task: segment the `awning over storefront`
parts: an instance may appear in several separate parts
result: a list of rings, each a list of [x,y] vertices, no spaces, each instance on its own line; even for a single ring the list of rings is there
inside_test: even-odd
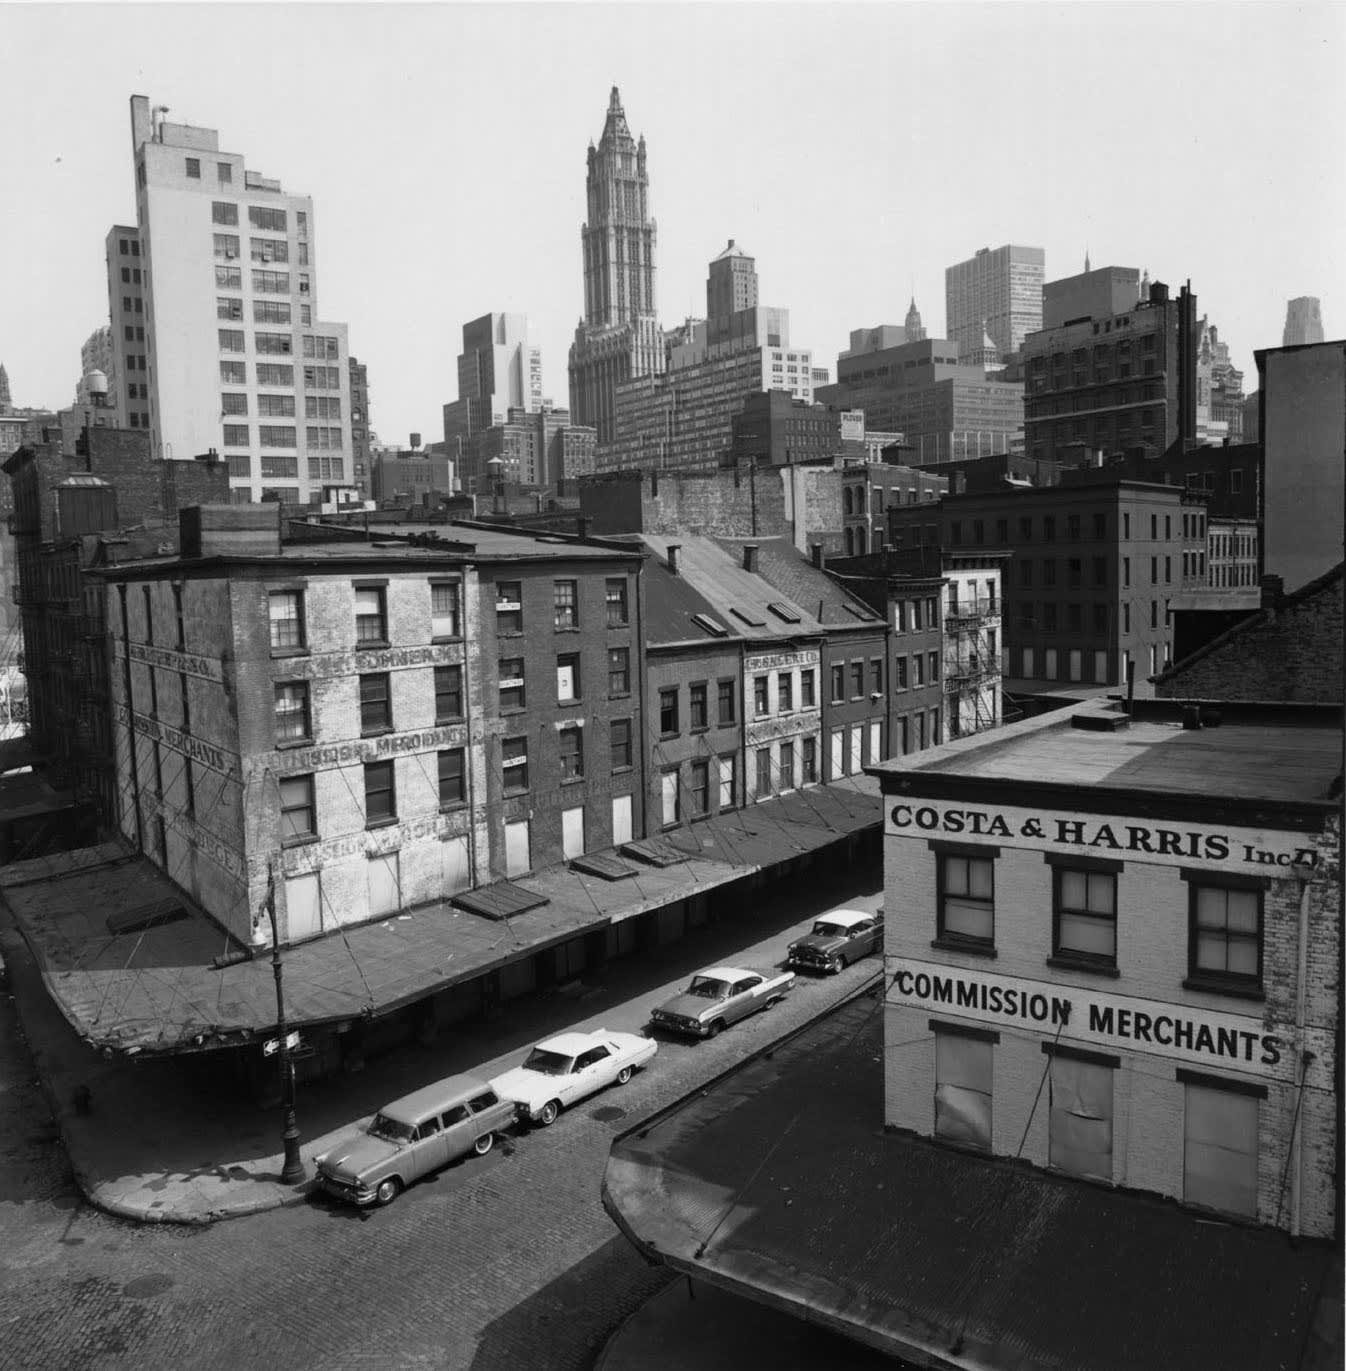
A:
[[[876,990],[864,994],[616,1139],[605,1176],[603,1202],[622,1230],[645,1254],[673,1268],[924,1365],[967,1368],[1088,1368],[1092,1371],[1290,1371],[1298,1366],[1331,1253],[1323,1244],[1294,1245],[1281,1233],[1197,1217],[1170,1202],[1122,1193],[884,1132],[882,1002]]]
[[[501,882],[372,922],[342,928],[282,950],[287,1021],[296,1028],[374,1017],[589,932],[686,900],[805,853],[815,852],[882,821],[877,781],[864,777],[835,786],[819,787],[665,833],[658,839],[678,856],[667,866],[647,865],[610,852],[593,856],[631,869],[620,881],[572,863],[541,869],[520,882]],[[0,890],[42,968],[49,991],[76,1031],[95,1046],[130,1053],[161,1053],[240,1044],[268,1034],[276,1023],[275,990],[268,948],[251,955],[190,904],[152,863],[115,843],[8,866],[0,872]],[[181,902],[185,918],[158,917]]]

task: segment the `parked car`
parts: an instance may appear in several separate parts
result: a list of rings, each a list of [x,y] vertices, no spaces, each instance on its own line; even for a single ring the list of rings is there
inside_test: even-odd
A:
[[[324,1191],[357,1205],[389,1204],[407,1185],[471,1151],[481,1156],[491,1150],[496,1132],[515,1123],[514,1102],[504,1099],[486,1082],[471,1075],[458,1075],[417,1091],[383,1107],[366,1126],[350,1134],[318,1160],[318,1177]]]
[[[873,914],[855,910],[842,909],[818,918],[809,934],[789,944],[787,960],[789,965],[805,971],[838,973],[852,962],[873,952],[883,950],[883,911]]]
[[[520,1118],[540,1126],[550,1126],[563,1109],[612,1084],[626,1085],[635,1070],[645,1065],[657,1053],[657,1044],[638,1035],[601,1029],[591,1032],[567,1032],[546,1040],[534,1047],[521,1065],[492,1080],[491,1085],[500,1098],[514,1102]]]
[[[656,1008],[651,1015],[651,1026],[669,1031],[703,1038],[714,1037],[723,1029],[757,1011],[771,1007],[782,999],[795,979],[794,973],[789,971],[769,977],[754,971],[730,967],[715,967],[694,975],[685,991]]]

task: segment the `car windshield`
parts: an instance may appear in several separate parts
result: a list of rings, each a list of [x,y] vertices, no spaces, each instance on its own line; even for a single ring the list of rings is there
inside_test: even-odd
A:
[[[729,984],[718,979],[704,976],[695,976],[691,982],[686,993],[690,995],[710,999],[717,999],[725,997],[729,992]]]
[[[842,925],[824,920],[819,920],[815,924],[812,931],[814,936],[829,937],[845,935],[847,931]]]
[[[567,1055],[535,1046],[523,1064],[525,1069],[548,1075],[563,1075],[570,1071],[572,1059]]]
[[[393,1141],[407,1141],[411,1140],[414,1130],[410,1124],[404,1123],[380,1113],[374,1119],[368,1128],[371,1135]]]

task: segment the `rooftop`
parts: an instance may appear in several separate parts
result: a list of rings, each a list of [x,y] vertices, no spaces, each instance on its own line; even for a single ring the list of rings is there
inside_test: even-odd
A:
[[[874,772],[887,776],[932,776],[1081,787],[1104,791],[1324,806],[1333,804],[1342,771],[1343,731],[1339,709],[1222,704],[1209,707],[1206,727],[1185,729],[1180,702],[1138,700],[1129,723],[1114,705],[1100,702],[1058,711],[878,766]]]
[[[1327,1244],[1299,1243],[1273,1231],[1196,1216],[1169,1202],[1067,1179],[1002,1160],[977,1157],[883,1129],[883,1002],[875,987],[616,1138],[605,1174],[603,1204],[627,1237],[650,1259],[921,1365],[1019,1371],[1026,1367],[1089,1367],[1091,1371],[1181,1368],[1185,1371],[1287,1371],[1300,1365],[1332,1254]]]

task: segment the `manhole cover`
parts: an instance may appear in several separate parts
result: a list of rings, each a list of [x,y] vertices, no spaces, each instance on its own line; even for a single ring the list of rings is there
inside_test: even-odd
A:
[[[596,1121],[614,1121],[622,1119],[626,1116],[626,1110],[613,1106],[600,1106],[592,1111],[590,1117]]]
[[[148,1298],[163,1293],[174,1286],[175,1280],[170,1276],[162,1274],[151,1274],[131,1280],[123,1288],[123,1294],[135,1299]]]

